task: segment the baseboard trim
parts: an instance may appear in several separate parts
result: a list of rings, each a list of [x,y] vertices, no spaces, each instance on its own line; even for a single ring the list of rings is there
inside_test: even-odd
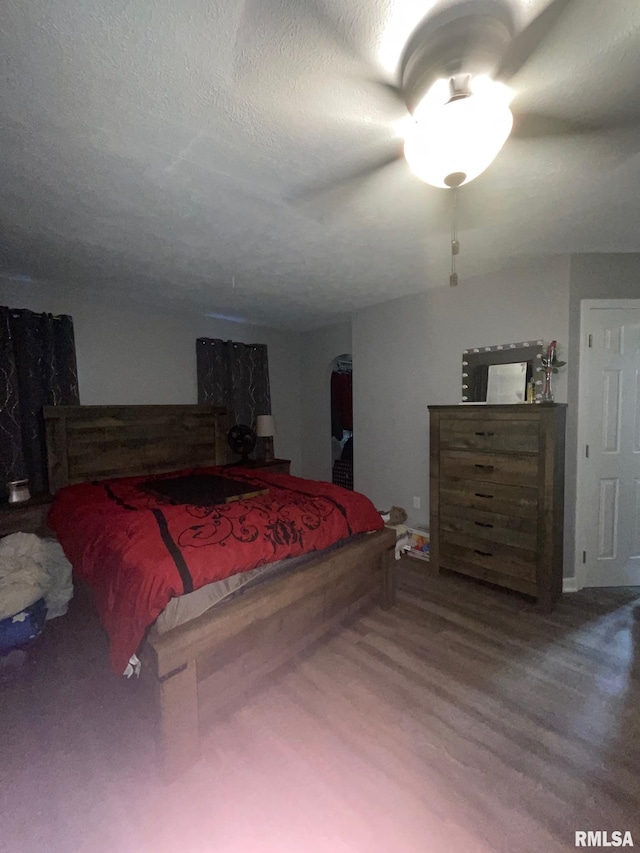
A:
[[[578,589],[577,581],[575,577],[564,577],[563,580],[563,593],[577,593]]]

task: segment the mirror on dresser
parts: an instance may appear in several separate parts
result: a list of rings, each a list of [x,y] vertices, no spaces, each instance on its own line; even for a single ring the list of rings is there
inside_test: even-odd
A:
[[[541,378],[537,372],[544,350],[544,341],[532,341],[473,348],[463,351],[462,360],[462,403],[521,403],[527,401],[526,390],[532,378],[535,384],[536,397],[541,391]],[[508,398],[509,393],[513,399]]]

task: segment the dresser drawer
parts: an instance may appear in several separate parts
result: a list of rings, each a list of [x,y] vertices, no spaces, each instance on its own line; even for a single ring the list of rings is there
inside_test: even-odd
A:
[[[495,571],[476,564],[466,563],[456,559],[454,567],[441,562],[442,568],[452,570],[457,573],[465,575],[507,588],[512,589],[531,596],[537,597],[539,594],[539,588],[536,581],[530,580],[512,575],[503,574],[499,571]]]
[[[440,460],[440,476],[444,478],[455,478],[493,483],[533,486],[537,486],[538,457],[533,455],[525,455],[469,452],[461,451],[443,451]]]
[[[537,519],[486,512],[477,509],[444,505],[440,511],[440,529],[441,533],[474,537],[490,542],[495,542],[535,551],[537,544]]]
[[[529,486],[521,486],[507,485],[466,480],[448,480],[442,479],[440,483],[439,495],[440,499],[440,506],[452,505],[525,518],[536,519],[538,514],[538,492],[536,488]]]
[[[458,563],[473,565],[487,569],[496,574],[516,577],[531,582],[536,582],[536,553],[530,550],[499,543],[492,543],[477,537],[448,532],[441,529],[440,536],[440,565],[455,571]]]
[[[504,453],[539,453],[539,425],[537,421],[509,421],[486,419],[442,419],[440,427],[440,446],[442,450],[469,450],[490,451]]]

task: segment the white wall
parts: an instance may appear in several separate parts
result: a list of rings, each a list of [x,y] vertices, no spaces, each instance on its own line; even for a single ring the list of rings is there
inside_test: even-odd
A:
[[[277,455],[291,459],[293,473],[301,470],[299,337],[296,333],[223,321],[186,311],[161,309],[134,302],[116,301],[78,289],[64,289],[40,283],[19,283],[0,278],[0,304],[42,312],[65,313],[73,316],[81,402],[87,404],[172,404],[197,402],[196,356],[195,343],[197,337],[216,337],[250,343],[265,343],[268,349],[273,413],[276,419],[277,431],[274,446]]]
[[[276,455],[292,459],[294,473],[317,479],[331,479],[330,402],[330,365],[335,356],[351,351],[354,362],[355,487],[369,496],[378,507],[405,506],[414,525],[428,523],[428,405],[460,402],[461,354],[465,348],[534,339],[557,339],[567,356],[568,368],[556,378],[555,400],[568,402],[565,512],[565,575],[573,576],[580,299],[640,297],[640,254],[583,254],[554,258],[476,278],[462,278],[458,288],[443,287],[355,312],[353,321],[301,334],[237,324],[183,312],[145,307],[138,303],[118,304],[78,291],[0,280],[0,304],[56,313],[70,313],[74,319],[82,403],[196,403],[195,338],[205,336],[268,344],[274,416],[277,420]],[[421,497],[421,510],[412,509],[413,495]]]
[[[351,322],[328,326],[304,334],[301,344],[301,421],[302,475],[311,479],[331,481],[331,406],[330,387],[331,367],[333,359],[340,355],[351,352]]]
[[[563,256],[501,271],[495,274],[476,278],[462,278],[457,288],[443,287],[355,312],[352,321],[354,380],[355,487],[369,496],[379,509],[398,504],[406,509],[413,524],[428,523],[428,404],[457,404],[461,398],[461,361],[464,348],[539,339],[555,339],[566,348],[569,334],[569,257]],[[555,397],[558,402],[566,401],[566,374],[556,377]],[[421,510],[413,509],[413,496],[421,499]]]

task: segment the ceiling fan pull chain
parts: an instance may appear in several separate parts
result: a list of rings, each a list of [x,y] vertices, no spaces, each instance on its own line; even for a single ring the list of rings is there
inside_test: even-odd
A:
[[[456,271],[455,259],[460,250],[460,245],[457,236],[457,188],[453,187],[451,191],[453,195],[452,204],[452,228],[451,251],[451,271],[449,283],[452,287],[458,285],[458,275]]]

